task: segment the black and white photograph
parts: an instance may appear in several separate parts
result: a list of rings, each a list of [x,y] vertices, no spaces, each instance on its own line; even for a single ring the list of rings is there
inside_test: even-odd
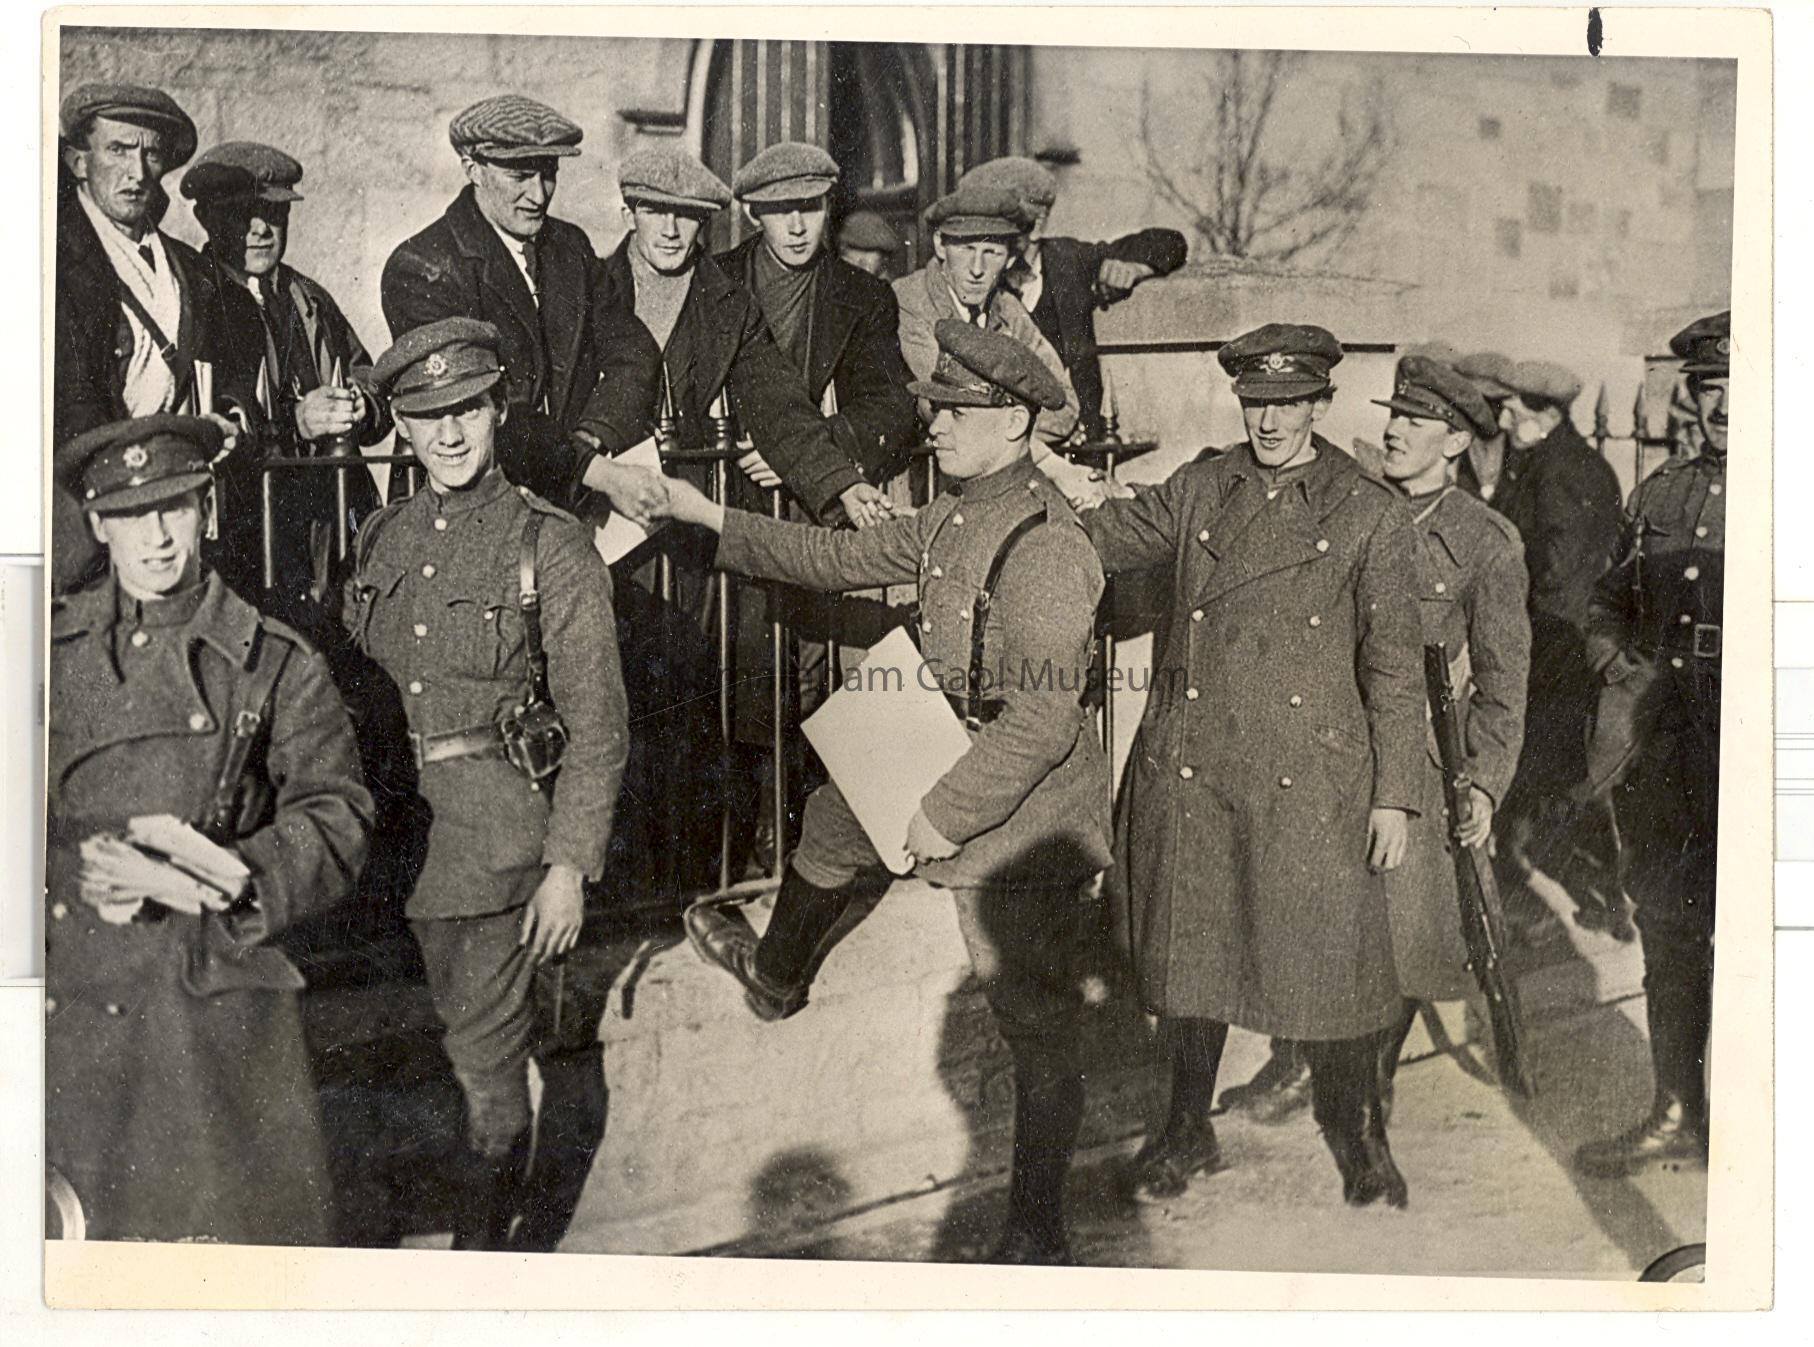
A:
[[[48,698],[43,902],[45,1248],[52,1305],[255,1303],[258,1287],[159,1288],[150,1272],[252,1248],[333,1252],[375,1285],[416,1266],[511,1309],[510,1279],[625,1277],[659,1257],[742,1279],[711,1303],[780,1304],[810,1264],[859,1280],[898,1266],[1100,1305],[1127,1295],[1089,1269],[1302,1276],[1253,1302],[1387,1304],[1384,1287],[1453,1284],[1453,1309],[1545,1294],[1582,1308],[1767,1304],[1772,1197],[1768,821],[1770,368],[1769,30],[1734,12],[1410,12],[1039,11],[726,11],[512,9],[56,11],[45,20],[44,207]],[[136,1291],[80,1271],[93,1256],[152,1259]],[[946,1304],[928,1280],[898,1303]]]

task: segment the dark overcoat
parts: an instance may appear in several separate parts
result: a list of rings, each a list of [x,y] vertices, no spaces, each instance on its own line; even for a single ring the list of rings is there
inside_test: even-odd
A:
[[[1464,771],[1497,804],[1505,798],[1522,748],[1531,627],[1526,608],[1528,584],[1519,539],[1508,521],[1463,489],[1454,486],[1419,510],[1418,596],[1425,642],[1445,644],[1461,722]],[[1452,999],[1471,994],[1474,984],[1466,966],[1440,761],[1433,729],[1429,734],[1407,858],[1386,879],[1399,989],[1411,999]]]
[[[1626,887],[1651,912],[1649,920],[1674,919],[1709,931],[1712,923],[1718,817],[1726,473],[1724,456],[1705,452],[1661,465],[1634,490],[1626,518],[1621,561],[1601,578],[1590,609],[1588,653],[1604,684],[1628,684],[1631,767],[1616,796],[1619,824],[1628,847]]]
[[[905,465],[907,452],[920,439],[920,426],[907,385],[911,378],[901,354],[898,339],[898,305],[890,284],[822,250],[817,260],[809,331],[808,368],[803,372],[806,393],[821,406],[828,386],[835,388],[837,411],[825,420],[835,442],[871,483],[883,483]],[[757,234],[715,259],[722,270],[754,292],[756,250],[763,242]]]
[[[1367,865],[1371,808],[1416,809],[1424,757],[1421,637],[1416,601],[1415,530],[1406,504],[1320,437],[1317,458],[1306,472],[1270,489],[1248,446],[1183,466],[1165,483],[1087,513],[1083,520],[1108,572],[1171,566],[1171,609],[1124,785],[1116,894],[1145,1005],[1161,1015],[1210,1017],[1291,1039],[1337,1040],[1381,1029],[1398,1006],[1383,881]]]
[[[1062,494],[1024,457],[998,473],[954,485],[914,515],[861,531],[810,528],[731,510],[717,552],[718,565],[746,574],[833,592],[916,583],[920,599],[919,639],[927,686],[959,687],[969,667],[974,604],[1002,542],[1024,518],[1044,516],[1016,545],[1001,573],[984,629],[984,662],[990,693],[1004,703],[998,715],[974,734],[970,749],[925,796],[922,807],[929,822],[947,839],[964,844],[952,858],[922,866],[916,873],[950,888],[979,887],[1057,873],[1077,883],[1109,863],[1106,763],[1085,697],[1091,663],[1093,616],[1103,586],[1102,571]],[[878,745],[878,767],[886,764],[888,745]]]
[[[499,433],[499,460],[509,479],[559,506],[573,503],[593,451],[571,438],[576,431],[596,439],[603,453],[615,453],[647,437],[652,426],[659,351],[626,302],[632,292],[603,286],[600,263],[583,229],[550,216],[538,236],[540,308],[515,260],[479,208],[469,185],[434,223],[397,246],[386,263],[381,277],[381,302],[393,339],[419,326],[454,315],[482,319],[499,328],[510,418]]]
[[[1547,807],[1585,778],[1585,731],[1592,706],[1592,681],[1584,644],[1588,607],[1596,582],[1615,558],[1620,518],[1620,492],[1614,471],[1565,418],[1545,440],[1527,449],[1508,449],[1491,506],[1511,522],[1522,539],[1530,581],[1532,640],[1527,746],[1517,780],[1518,810]]]
[[[1080,421],[1090,439],[1102,432],[1103,383],[1094,317],[1099,303],[1097,280],[1103,261],[1114,259],[1139,263],[1151,267],[1157,277],[1167,276],[1184,264],[1189,249],[1183,234],[1166,228],[1147,228],[1111,241],[1087,241],[1065,237],[1050,237],[1040,240],[1042,290],[1030,313],[1035,324],[1059,354],[1071,378],[1080,406]]]
[[[70,595],[54,605],[51,623],[46,1001],[47,1157],[75,1186],[94,1237],[324,1244],[333,1235],[325,1151],[297,995],[303,978],[267,939],[349,895],[364,857],[372,811],[348,718],[321,659],[290,630],[260,615],[209,574],[198,593],[142,606],[123,598],[111,580]],[[166,813],[194,822],[210,801],[236,717],[257,710],[257,688],[274,662],[281,670],[240,791],[231,846],[251,868],[255,907],[195,918],[149,905],[126,926],[107,923],[79,897],[78,846],[96,833],[121,831],[131,816]]]
[[[60,193],[55,271],[52,430],[53,450],[86,431],[130,416],[124,400],[126,374],[133,347],[132,331],[120,298],[124,289],[89,219],[70,188]],[[199,253],[166,233],[162,240],[182,297],[179,330],[165,335],[191,358],[212,364],[216,411],[237,408],[258,432],[264,423],[255,394],[264,345],[242,339],[260,325],[253,299],[239,286],[222,285]],[[97,578],[105,563],[80,508],[60,472],[53,486],[50,567],[54,592]],[[242,593],[256,594],[258,518],[254,483],[251,513],[221,511],[222,537],[209,554]],[[236,447],[234,473],[257,458],[256,435]]]

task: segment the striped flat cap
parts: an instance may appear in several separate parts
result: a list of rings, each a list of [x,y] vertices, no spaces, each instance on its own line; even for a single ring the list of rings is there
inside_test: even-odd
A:
[[[901,241],[883,217],[874,211],[860,210],[854,212],[846,218],[838,234],[839,245],[849,248],[892,253],[901,247]]]
[[[626,205],[645,204],[670,206],[680,210],[709,213],[731,205],[731,189],[698,159],[678,149],[664,146],[644,146],[626,156],[619,169],[620,190]]]
[[[584,133],[579,126],[550,107],[521,95],[505,94],[479,101],[456,115],[449,124],[449,138],[456,151],[478,157],[501,160],[573,156],[581,153],[578,147]]]

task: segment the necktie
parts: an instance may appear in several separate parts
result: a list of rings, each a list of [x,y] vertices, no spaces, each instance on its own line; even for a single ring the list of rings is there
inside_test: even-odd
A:
[[[155,256],[149,243],[139,243],[137,250],[139,255],[145,264],[154,274],[157,270]]]
[[[536,239],[532,238],[523,241],[523,258],[532,296],[539,302],[539,252]]]

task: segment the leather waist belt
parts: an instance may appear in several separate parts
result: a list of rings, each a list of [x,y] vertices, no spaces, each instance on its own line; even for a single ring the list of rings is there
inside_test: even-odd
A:
[[[494,722],[483,725],[437,734],[419,735],[412,732],[408,736],[414,760],[419,768],[429,764],[471,757],[504,755],[504,742],[499,728]]]
[[[973,729],[993,722],[1007,706],[1005,700],[998,698],[979,698],[973,708],[970,700],[960,693],[946,692],[945,697],[957,714]]]
[[[1688,655],[1705,659],[1719,659],[1722,653],[1722,628],[1720,624],[1696,623],[1665,630],[1649,648],[1658,651]]]

